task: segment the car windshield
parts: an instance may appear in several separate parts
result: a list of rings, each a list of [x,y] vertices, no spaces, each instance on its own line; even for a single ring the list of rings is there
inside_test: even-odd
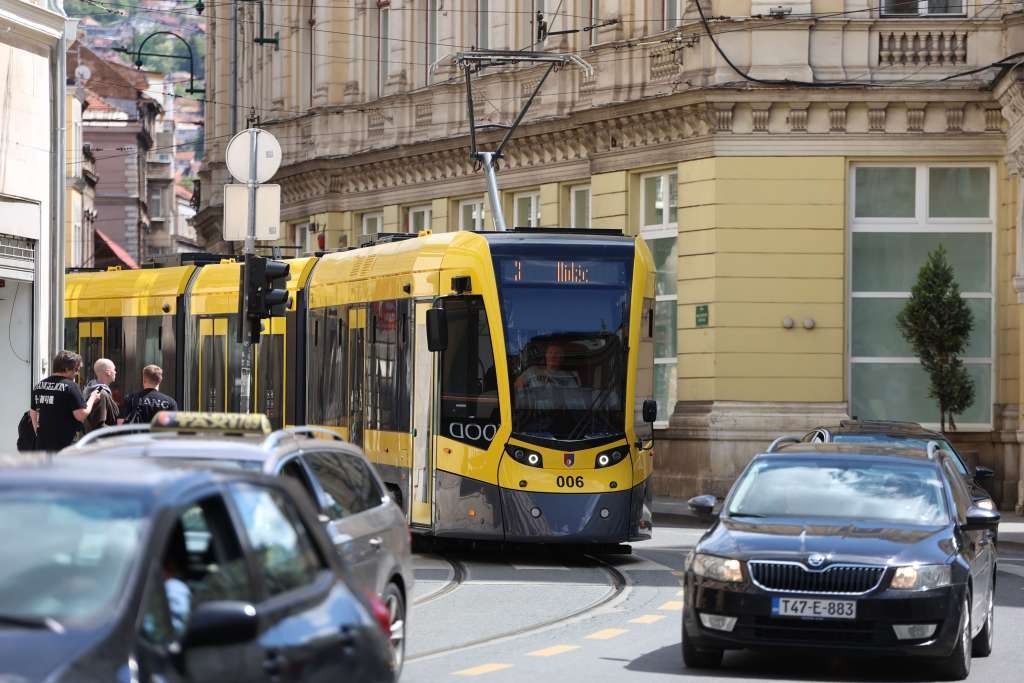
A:
[[[918,438],[907,436],[873,433],[869,434],[863,433],[856,434],[834,434],[832,438],[833,442],[852,443],[862,443],[904,446],[910,448],[927,449],[927,444],[932,441],[937,442],[941,447],[954,455],[954,462],[959,472],[964,476],[968,476],[968,469],[961,459],[959,454],[945,438]]]
[[[888,462],[880,458],[866,460],[810,457],[788,458],[773,456],[755,461],[737,483],[727,511],[730,516],[819,518],[829,517],[931,526],[944,524],[949,520],[943,485],[938,469],[927,463]]]
[[[624,432],[630,283],[633,264],[625,258],[586,258],[582,254],[569,258],[520,255],[495,257],[500,284],[501,307],[511,385],[514,433],[548,439],[581,440],[620,434]]]
[[[130,569],[139,551],[146,518],[145,502],[137,498],[123,495],[44,491],[31,489],[0,490],[0,536],[3,540],[3,561],[0,565],[0,614],[11,619],[54,620],[61,624],[91,623],[113,612],[113,606],[123,593]]]

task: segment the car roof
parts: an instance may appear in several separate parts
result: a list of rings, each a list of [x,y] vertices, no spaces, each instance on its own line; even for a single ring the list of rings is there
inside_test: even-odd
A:
[[[797,443],[786,443],[779,446],[773,451],[762,454],[768,457],[781,455],[883,456],[888,458],[899,457],[919,461],[929,461],[933,458],[929,457],[928,450],[891,444],[853,443],[836,442],[828,443],[814,443],[801,442]]]
[[[823,426],[818,428],[826,430],[833,434],[882,434],[898,436],[911,436],[947,440],[945,436],[939,432],[926,429],[917,423],[911,422],[860,420],[842,420],[838,426]]]
[[[0,456],[0,488],[26,488],[43,486],[53,490],[67,489],[104,491],[151,498],[172,497],[178,492],[201,484],[251,478],[255,476],[241,471],[190,468],[148,460],[98,456],[93,454],[63,453],[55,455],[40,454],[9,456]]]

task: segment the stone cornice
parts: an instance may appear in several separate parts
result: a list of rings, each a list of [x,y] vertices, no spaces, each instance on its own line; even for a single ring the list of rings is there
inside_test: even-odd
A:
[[[860,93],[843,92],[843,99],[790,90],[758,89],[750,91],[690,94],[644,101],[525,125],[509,147],[498,171],[505,189],[586,177],[595,173],[636,168],[714,155],[830,155],[863,157],[920,154],[922,141],[927,141],[929,155],[998,157],[1004,154],[1006,139],[1001,129],[992,129],[1000,106],[986,93],[958,92],[956,97],[924,97],[908,102],[898,96],[881,100],[878,92]],[[359,210],[378,207],[386,195],[388,205],[482,192],[482,178],[468,158],[468,138],[464,135],[417,144],[399,145],[345,157],[321,157],[284,167],[275,180],[283,186],[283,216],[288,219],[325,211]],[[481,136],[485,149],[497,134]],[[283,137],[290,135],[287,129],[274,131]]]

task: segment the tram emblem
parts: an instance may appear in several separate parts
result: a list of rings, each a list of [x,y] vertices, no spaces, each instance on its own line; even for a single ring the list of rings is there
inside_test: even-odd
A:
[[[565,453],[563,456],[564,463],[566,467],[572,467],[574,464],[574,454],[570,453]]]

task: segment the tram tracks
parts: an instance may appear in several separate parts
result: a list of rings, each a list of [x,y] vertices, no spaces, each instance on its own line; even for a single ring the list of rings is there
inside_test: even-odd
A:
[[[407,656],[406,662],[419,661],[485,645],[494,644],[532,634],[572,622],[611,604],[621,598],[629,584],[625,575],[615,567],[600,558],[593,556],[583,556],[595,563],[593,567],[605,574],[608,580],[608,589],[604,594],[588,603],[566,613],[497,633],[467,641],[449,644]],[[454,572],[458,566],[463,574],[453,577],[444,587],[420,598],[414,605],[418,606],[449,594],[463,585],[473,585],[466,581],[467,568],[458,561],[442,558],[451,563]]]
[[[467,572],[465,564],[460,561],[441,556],[436,556],[436,558],[445,562],[450,566],[450,574],[447,581],[438,589],[424,595],[420,596],[413,601],[413,606],[416,607],[432,602],[445,596],[459,588],[465,580]]]

